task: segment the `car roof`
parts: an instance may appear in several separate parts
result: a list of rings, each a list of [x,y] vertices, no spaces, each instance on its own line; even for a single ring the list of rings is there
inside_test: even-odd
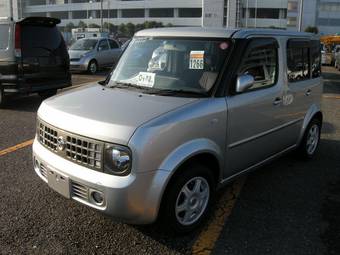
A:
[[[140,36],[163,37],[178,37],[219,38],[246,38],[252,36],[258,35],[269,36],[283,36],[303,38],[307,38],[318,37],[315,35],[310,33],[300,32],[293,32],[284,30],[276,29],[261,29],[239,28],[225,28],[203,27],[173,27],[169,28],[160,28],[148,29],[142,30],[136,33],[135,36]]]

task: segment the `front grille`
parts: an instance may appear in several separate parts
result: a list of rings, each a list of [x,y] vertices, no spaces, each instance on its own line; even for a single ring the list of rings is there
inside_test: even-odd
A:
[[[104,143],[91,139],[72,134],[68,132],[61,130],[39,120],[37,126],[38,139],[40,143],[50,150],[59,155],[67,159],[76,163],[87,167],[95,170],[102,171],[103,153]]]
[[[40,171],[41,175],[47,179],[47,170],[43,164],[40,164]]]
[[[72,195],[74,197],[76,197],[83,200],[88,201],[88,195],[89,191],[87,187],[79,183],[75,182],[72,181],[71,185]]]
[[[80,58],[71,58],[70,61],[72,62],[76,62],[80,61]]]

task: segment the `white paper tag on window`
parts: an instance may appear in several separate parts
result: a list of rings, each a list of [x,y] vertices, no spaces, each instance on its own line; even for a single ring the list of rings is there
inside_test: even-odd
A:
[[[155,80],[155,73],[145,72],[140,72],[137,77],[137,85],[146,87],[150,87],[150,88],[154,86]]]
[[[189,69],[204,69],[204,51],[191,51],[190,54]]]

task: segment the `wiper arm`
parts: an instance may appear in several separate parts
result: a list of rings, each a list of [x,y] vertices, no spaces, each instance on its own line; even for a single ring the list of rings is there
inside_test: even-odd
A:
[[[207,97],[210,95],[206,92],[200,91],[180,90],[172,90],[168,89],[166,90],[159,90],[151,92],[152,94],[163,95],[176,95],[180,94],[185,95],[191,95]]]
[[[137,85],[132,83],[119,82],[115,82],[112,86],[109,86],[109,88],[134,88],[143,90],[148,91],[159,91],[153,88],[146,87]]]

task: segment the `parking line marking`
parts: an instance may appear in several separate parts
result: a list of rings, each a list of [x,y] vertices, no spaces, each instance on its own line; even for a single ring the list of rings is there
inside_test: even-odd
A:
[[[211,220],[199,235],[197,239],[192,247],[192,255],[207,255],[211,254],[220,235],[222,231],[226,221],[231,214],[234,207],[239,196],[243,186],[246,180],[245,176],[236,180],[226,192],[220,198],[217,203],[217,207]]]
[[[335,96],[323,95],[324,98],[336,99],[340,99],[340,96]]]
[[[19,150],[19,149],[24,148],[33,144],[34,139],[29,140],[22,143],[16,145],[5,149],[0,151],[0,156],[6,155],[6,154]]]

